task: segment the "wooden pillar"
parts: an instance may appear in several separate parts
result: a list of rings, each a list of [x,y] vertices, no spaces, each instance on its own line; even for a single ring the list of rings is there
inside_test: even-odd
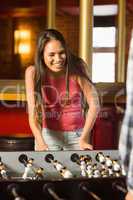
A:
[[[55,20],[56,18],[56,0],[47,0],[47,28],[55,28],[56,26]]]
[[[92,41],[93,23],[93,0],[80,0],[80,19],[79,36],[79,56],[87,63],[89,68],[88,69],[91,75],[92,75],[92,52],[93,50],[92,45]]]
[[[116,72],[116,82],[124,82],[125,80],[125,40],[126,24],[125,20],[126,16],[126,11],[125,0],[118,0],[118,27],[117,44],[117,59],[116,57],[117,62],[115,63],[117,63]]]

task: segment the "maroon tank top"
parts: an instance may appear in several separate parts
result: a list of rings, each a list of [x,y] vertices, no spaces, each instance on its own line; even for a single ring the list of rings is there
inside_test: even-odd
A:
[[[83,128],[85,121],[83,114],[82,107],[82,93],[79,85],[76,80],[75,80],[71,77],[69,77],[69,99],[66,104],[66,87],[65,78],[64,76],[56,77],[49,75],[50,76],[46,75],[45,76],[42,88],[43,104],[43,128],[48,128],[52,130],[59,131],[74,131]]]

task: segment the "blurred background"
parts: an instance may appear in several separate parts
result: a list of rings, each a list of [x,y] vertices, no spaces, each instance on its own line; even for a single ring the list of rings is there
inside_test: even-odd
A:
[[[101,103],[102,101],[101,111],[92,130],[93,134],[92,141],[95,149],[116,149],[118,146],[119,134],[126,104],[126,91],[125,93],[126,74],[131,37],[131,31],[133,27],[133,0],[46,0],[1,0],[0,3],[0,124],[0,142],[5,141],[5,137],[33,137],[28,122],[28,118],[26,102],[24,76],[25,70],[29,65],[34,64],[34,59],[38,34],[46,28],[57,28],[64,36],[68,45],[73,52],[81,57],[87,62],[90,75],[90,77],[95,84],[100,95]],[[18,143],[19,149],[23,146],[24,142],[22,140],[22,146]],[[6,144],[3,148],[9,149]],[[9,140],[9,146],[12,144]]]

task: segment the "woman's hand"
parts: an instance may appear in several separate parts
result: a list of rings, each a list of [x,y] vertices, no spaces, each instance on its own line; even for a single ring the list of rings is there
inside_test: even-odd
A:
[[[35,147],[35,151],[47,151],[48,149],[48,145],[44,143],[36,143]]]
[[[83,138],[80,138],[79,141],[80,149],[83,150],[93,150],[93,146],[90,144],[88,144],[87,140]]]

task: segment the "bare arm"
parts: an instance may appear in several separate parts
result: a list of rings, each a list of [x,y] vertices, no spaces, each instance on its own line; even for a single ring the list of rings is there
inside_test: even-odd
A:
[[[36,118],[35,113],[35,99],[34,92],[35,94],[34,85],[35,70],[34,66],[31,66],[27,68],[25,73],[25,77],[26,93],[28,109],[29,119],[29,124],[33,134],[35,138],[36,144],[36,150],[40,151],[47,150],[47,146],[44,141],[42,135],[41,130]]]
[[[78,77],[78,82],[85,97],[88,105],[89,107],[88,111],[87,111],[85,123],[82,134],[80,138],[80,147],[82,150],[85,149],[92,149],[92,145],[87,143],[89,142],[88,141],[89,135],[91,131],[95,121],[98,113],[100,109],[100,107],[97,93],[95,88],[89,81],[84,78],[82,78]]]

